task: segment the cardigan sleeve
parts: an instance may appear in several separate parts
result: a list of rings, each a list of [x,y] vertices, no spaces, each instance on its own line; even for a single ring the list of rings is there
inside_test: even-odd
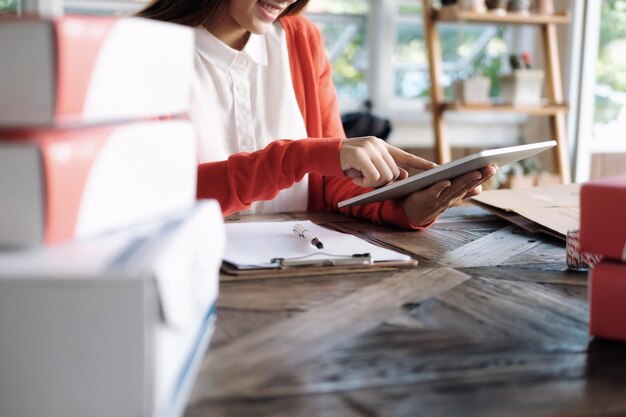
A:
[[[390,200],[376,203],[372,203],[338,209],[337,206],[340,201],[371,191],[371,188],[363,188],[354,184],[351,179],[343,175],[337,176],[324,176],[323,181],[324,200],[328,209],[338,210],[344,214],[367,219],[382,224],[392,224],[404,228],[418,230],[426,228],[412,225],[405,214],[403,206],[403,199]],[[331,65],[322,48],[315,48],[319,51],[318,56],[319,73],[318,92],[320,103],[323,137],[345,137],[339,113],[337,97],[333,82]],[[321,34],[315,40],[321,44]]]
[[[339,158],[339,149],[341,145],[341,138],[332,139],[276,140],[263,149],[252,153],[239,153],[231,155],[227,160],[199,164],[198,170],[197,197],[218,199],[224,216],[249,208],[254,201],[273,199],[282,190],[290,187],[301,180],[308,173],[316,173],[322,175],[342,175]]]

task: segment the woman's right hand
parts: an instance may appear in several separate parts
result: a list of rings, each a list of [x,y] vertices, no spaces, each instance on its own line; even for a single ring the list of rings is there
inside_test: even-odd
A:
[[[379,187],[397,179],[405,179],[408,175],[407,168],[423,170],[431,169],[437,166],[436,164],[392,146],[380,139],[373,136],[343,139],[340,150],[340,158],[341,168],[347,177],[351,177],[355,184],[362,187]]]

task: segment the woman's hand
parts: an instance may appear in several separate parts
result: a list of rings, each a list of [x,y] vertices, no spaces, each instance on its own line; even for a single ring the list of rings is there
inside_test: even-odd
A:
[[[405,213],[411,224],[418,226],[424,226],[432,222],[444,211],[448,208],[457,204],[463,199],[477,195],[482,191],[481,183],[485,181],[496,173],[498,168],[495,166],[489,166],[479,170],[470,172],[456,178],[451,181],[447,180],[440,181],[425,190],[418,191],[408,196],[405,200],[403,206]]]
[[[378,138],[370,136],[356,138],[344,139],[341,144],[340,153],[341,168],[347,177],[351,177],[355,184],[362,187],[378,187],[397,179],[405,179],[408,175],[406,168],[412,168],[422,170],[434,168],[436,164],[392,146]]]

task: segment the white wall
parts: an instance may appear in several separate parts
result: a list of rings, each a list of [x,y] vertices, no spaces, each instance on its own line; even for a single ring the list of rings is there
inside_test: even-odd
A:
[[[481,147],[487,148],[516,145],[520,143],[520,124],[526,120],[525,116],[510,114],[498,114],[498,120],[494,120],[494,115],[481,113],[473,114],[447,113],[444,118],[452,147],[472,148]],[[429,148],[434,146],[434,139],[431,114],[422,113],[413,120],[392,119],[394,129],[389,141],[393,145],[405,148]]]

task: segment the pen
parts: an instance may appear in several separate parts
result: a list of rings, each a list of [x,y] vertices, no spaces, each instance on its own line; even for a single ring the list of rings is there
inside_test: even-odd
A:
[[[323,249],[324,247],[321,241],[316,237],[302,225],[296,224],[293,228],[293,232],[302,238],[308,240],[311,244],[319,249]]]

